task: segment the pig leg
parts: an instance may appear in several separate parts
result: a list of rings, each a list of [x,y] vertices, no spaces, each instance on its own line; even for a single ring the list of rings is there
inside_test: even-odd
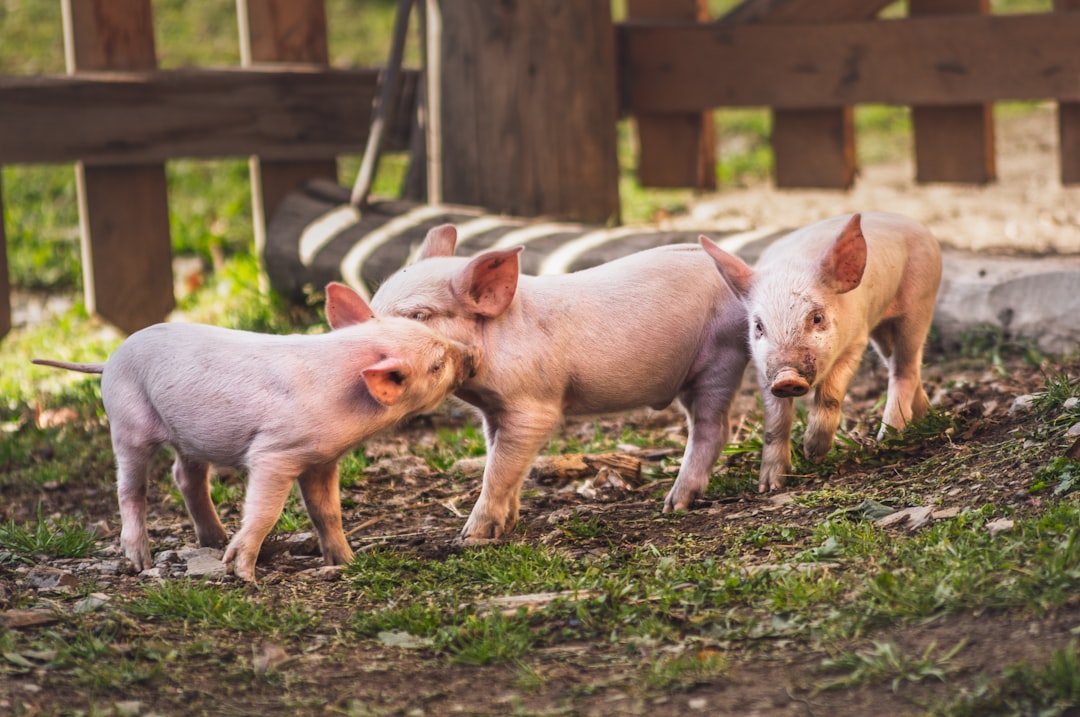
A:
[[[234,575],[246,581],[255,582],[255,566],[261,545],[279,518],[296,477],[301,471],[301,467],[253,464],[250,469],[249,481],[240,530],[234,535],[222,560],[227,566],[232,564]]]
[[[149,445],[126,442],[122,439],[116,439],[118,429],[114,426],[113,448],[117,464],[117,491],[122,528],[120,539],[122,550],[137,572],[153,567],[146,523],[149,466],[157,449],[157,445]]]
[[[319,537],[320,547],[326,565],[342,565],[352,560],[353,554],[343,531],[339,487],[338,463],[332,463],[310,468],[299,477],[299,487],[304,504]]]
[[[809,412],[808,424],[804,439],[804,453],[807,459],[815,463],[821,463],[824,459],[834,443],[835,435],[841,420],[841,406],[849,384],[858,367],[866,348],[866,340],[855,343],[837,359],[830,371],[816,387],[813,402]]]
[[[228,541],[226,533],[211,499],[209,480],[209,468],[208,464],[187,460],[177,454],[173,467],[173,475],[194,525],[199,544],[206,547],[224,547]]]
[[[716,385],[697,386],[679,396],[680,402],[685,406],[688,423],[688,439],[685,454],[676,480],[664,501],[663,512],[688,509],[694,501],[703,497],[708,485],[710,473],[730,437],[730,404],[739,382],[738,373],[734,378],[722,376]]]
[[[783,488],[791,469],[791,432],[794,419],[794,399],[777,397],[770,392],[768,382],[759,374],[764,410],[764,429],[762,457],[758,489],[760,493]]]
[[[882,424],[877,437],[880,441],[886,434],[888,426],[901,431],[910,420],[922,418],[929,411],[929,401],[922,384],[921,371],[923,340],[929,328],[929,322],[906,322],[899,321],[881,325],[872,332],[874,347],[884,360],[890,373]]]
[[[487,457],[481,493],[460,535],[460,541],[470,544],[501,538],[510,532],[518,520],[520,490],[533,460],[557,425],[561,415],[558,407],[542,404],[534,404],[526,410],[516,409],[495,415],[484,414],[484,425],[487,442]]]

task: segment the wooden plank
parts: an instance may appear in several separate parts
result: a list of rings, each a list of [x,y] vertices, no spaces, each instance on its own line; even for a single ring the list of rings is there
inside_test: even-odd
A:
[[[854,183],[856,164],[853,109],[848,106],[839,108],[779,109],[773,111],[771,142],[774,160],[774,181],[777,187],[788,188],[804,187],[846,189]],[[812,0],[746,0],[721,20],[726,24],[759,23],[770,25],[815,23],[873,19],[891,0]]]
[[[242,70],[186,70],[121,73],[81,73],[77,76],[0,77],[0,163],[64,163],[80,159],[96,163],[151,163],[179,157],[223,157],[255,154],[274,159],[331,158],[338,154],[362,150],[367,136],[367,123],[356,118],[368,117],[377,89],[377,72],[274,67]],[[397,149],[408,147],[408,118],[399,118],[388,130],[388,146]],[[403,81],[402,94],[415,93],[415,71]]]
[[[776,186],[784,188],[802,187],[846,189],[852,185],[856,171],[853,110],[849,106],[838,108],[779,110],[773,112],[772,144],[774,155],[774,179]]]
[[[629,111],[696,111],[724,106],[770,106],[782,108],[808,108],[873,102],[890,104],[957,105],[1012,99],[1057,99],[1080,102],[1080,54],[1074,50],[1080,38],[1080,12],[998,16],[956,16],[797,26],[651,26],[624,24],[619,27],[627,74]]]
[[[171,248],[164,164],[87,167],[82,161],[76,167],[83,254],[84,287],[87,309],[129,333],[161,320],[175,307],[172,286]],[[150,0],[64,0],[65,49],[69,74],[84,70],[151,70],[157,67]]]
[[[442,116],[444,201],[471,204],[522,216],[540,215],[594,222],[618,220],[618,172],[615,137],[617,114],[614,37],[608,0],[592,0],[568,3],[557,0],[505,3],[446,0],[442,4]]]
[[[327,27],[324,0],[237,0],[240,22],[242,66],[249,67],[253,65],[285,62],[310,64],[317,67],[328,67]],[[278,160],[252,155],[249,161],[252,189],[252,206],[256,253],[260,257],[266,244],[267,227],[274,212],[288,193],[299,189],[304,182],[317,177],[337,181],[337,161],[331,158],[321,159]],[[367,114],[353,117],[354,122],[367,123]]]
[[[745,0],[724,16],[723,21],[730,24],[766,22],[770,24],[788,24],[812,22],[864,20],[875,16],[895,0]]]
[[[921,182],[947,182],[986,183],[996,179],[994,144],[993,111],[992,104],[972,104],[952,107],[937,107],[913,106],[912,113],[916,166],[916,181]],[[965,14],[988,14],[990,0],[909,0],[909,16],[923,17]]]
[[[6,335],[12,327],[11,302],[11,289],[6,250],[7,245],[5,231],[2,178],[0,174],[0,338]]]
[[[1080,102],[1060,102],[1058,113],[1059,143],[1061,181],[1065,184],[1073,184],[1080,183]],[[1080,13],[1080,0],[1055,0],[1054,6],[1057,11],[1062,12],[1074,11]]]
[[[688,187],[700,190],[716,189],[715,146],[715,127],[711,111],[698,113],[646,113],[635,116],[639,150],[638,179],[643,186],[656,187]],[[708,19],[707,0],[627,0],[627,14],[630,19],[679,20],[702,22]]]

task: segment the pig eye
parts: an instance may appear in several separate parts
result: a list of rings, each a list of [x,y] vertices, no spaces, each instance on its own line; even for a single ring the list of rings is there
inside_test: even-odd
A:
[[[760,320],[755,320],[754,325],[756,333],[760,336],[764,334],[764,326]]]
[[[442,370],[444,363],[441,361],[434,364],[431,369],[431,373],[436,374]]]
[[[813,323],[816,325],[821,324],[824,320],[823,314],[819,312],[813,315]]]
[[[422,322],[429,320],[431,316],[429,312],[423,311],[416,311],[408,316],[409,319]]]

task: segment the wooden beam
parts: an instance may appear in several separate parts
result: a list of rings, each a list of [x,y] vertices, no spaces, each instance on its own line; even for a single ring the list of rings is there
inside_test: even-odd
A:
[[[807,22],[842,21],[853,21],[864,20],[875,16],[896,0],[745,0],[724,16],[723,21],[730,24],[748,24],[760,22],[771,24],[790,24]]]
[[[228,157],[254,154],[273,159],[331,158],[339,154],[362,150],[367,134],[367,119],[377,88],[376,70],[322,70],[277,66],[268,68],[109,73],[80,72],[77,76],[0,77],[0,163],[63,163],[84,160],[89,163],[152,163],[180,157]],[[408,117],[388,128],[388,146],[395,148],[408,147]],[[415,93],[415,70],[402,83],[402,95]]]
[[[163,320],[175,305],[172,290],[171,245],[164,164],[96,166],[78,162],[76,170],[81,232],[85,300],[87,309],[129,333]],[[64,0],[65,49],[69,74],[84,70],[151,70],[157,67],[150,0]],[[71,114],[60,119],[70,121]]]
[[[476,2],[472,0],[442,0],[442,173],[443,200],[524,216],[543,216],[602,223],[619,218],[616,136],[617,107],[614,38],[609,0],[533,0],[529,2]]]
[[[1057,99],[1080,102],[1080,54],[1074,50],[1080,37],[1080,12],[998,16],[958,16],[799,26],[750,26],[734,28],[715,26],[650,26],[623,24],[619,27],[629,74],[628,111],[697,111],[724,106],[755,106],[789,108],[835,107],[866,102],[893,104],[954,105],[1013,99]]]
[[[1062,183],[1069,184],[1080,183],[1080,102],[1060,102],[1058,110],[1060,169]],[[1080,16],[1080,0],[1055,0],[1054,8],[1060,12],[1075,12]]]
[[[6,335],[12,327],[11,302],[11,289],[6,250],[7,245],[5,231],[2,178],[2,173],[0,173],[0,338]]]
[[[774,163],[773,175],[776,186],[784,188],[804,187],[846,189],[853,184],[856,172],[854,114],[852,107],[773,110],[771,140]],[[721,20],[724,24],[757,23],[769,25],[821,23],[872,19],[892,0],[746,0]]]
[[[306,63],[322,68],[328,66],[327,27],[324,0],[237,0],[240,29],[242,66],[283,62]],[[256,254],[262,256],[266,241],[267,228],[274,212],[288,193],[297,190],[309,179],[322,178],[337,182],[337,163],[333,158],[285,160],[262,158],[256,154],[249,158],[252,193],[253,224]],[[367,114],[354,117],[355,123],[366,123]]]
[[[641,185],[651,187],[688,187],[700,190],[716,189],[715,144],[715,129],[712,113],[707,111],[687,113],[645,113],[635,116],[639,152],[638,177]],[[707,0],[627,0],[627,14],[629,19],[674,20],[704,22],[709,18]]]
[[[916,166],[916,181],[921,182],[945,182],[988,183],[996,178],[994,144],[993,105],[988,103],[945,107],[913,106],[912,113]],[[909,16],[924,17],[963,14],[989,14],[989,0],[909,0]]]

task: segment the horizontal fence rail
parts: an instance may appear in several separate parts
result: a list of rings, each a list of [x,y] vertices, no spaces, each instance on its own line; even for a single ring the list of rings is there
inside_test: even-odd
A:
[[[619,25],[624,109],[630,112],[686,112],[728,107],[816,108],[864,103],[907,105],[956,105],[1007,100],[1080,100],[1080,13],[1047,13],[1035,15],[993,16],[948,16],[831,24],[727,27],[723,25],[626,23]]]

